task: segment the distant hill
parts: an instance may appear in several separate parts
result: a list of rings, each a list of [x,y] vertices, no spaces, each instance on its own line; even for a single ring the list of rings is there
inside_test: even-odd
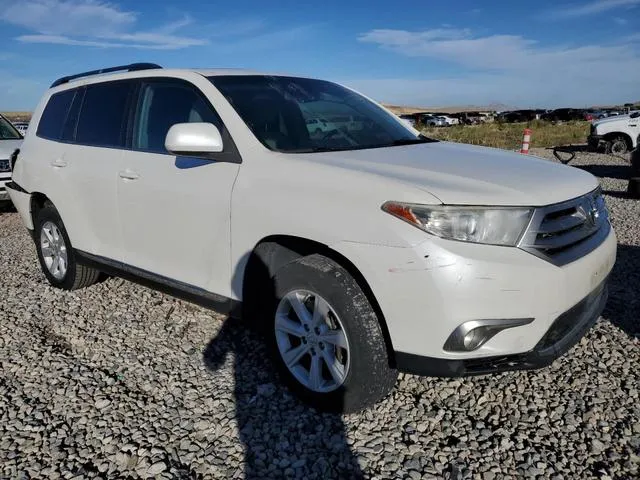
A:
[[[430,112],[453,113],[479,111],[507,111],[515,109],[515,107],[500,103],[494,103],[486,105],[475,105],[453,106],[429,106],[421,107],[403,106],[386,104],[385,107],[397,114],[407,114],[419,112]]]

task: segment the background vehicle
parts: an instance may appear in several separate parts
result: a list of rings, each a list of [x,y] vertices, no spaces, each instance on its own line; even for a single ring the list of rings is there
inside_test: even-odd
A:
[[[460,123],[458,118],[453,117],[448,115],[440,115],[439,113],[438,117],[443,119],[448,126],[457,125]]]
[[[564,121],[585,120],[585,114],[584,110],[579,109],[567,108],[559,108],[561,109],[556,109],[542,115],[541,118],[542,120],[553,121]]]
[[[27,122],[13,122],[14,127],[18,130],[23,137],[25,136],[28,128],[29,123]]]
[[[456,376],[512,369],[544,367],[575,344],[597,319],[607,299],[606,280],[615,260],[616,242],[597,179],[585,171],[505,151],[435,141],[405,127],[390,112],[345,87],[327,81],[232,70],[166,70],[154,64],[135,64],[59,78],[40,102],[7,189],[26,227],[31,230],[42,271],[51,285],[68,291],[95,283],[101,271],[130,278],[234,316],[241,315],[262,332],[284,381],[304,400],[317,408],[335,411],[357,411],[384,397],[393,387],[400,371],[423,375]],[[321,137],[308,134],[307,119],[350,119]]]
[[[585,120],[589,121],[598,120],[604,118],[608,117],[607,116],[606,112],[602,111],[590,111],[585,113]]]
[[[412,128],[416,128],[416,120],[414,115],[408,114],[402,114],[397,116],[408,126]]]
[[[420,116],[420,123],[425,126],[437,126],[435,127],[447,126],[447,123],[444,118],[430,115],[424,115]]]
[[[506,123],[525,122],[535,120],[538,114],[537,110],[514,110],[516,111],[503,112],[497,116],[497,121]]]
[[[588,139],[589,147],[595,150],[603,148],[608,151],[615,154],[624,154],[638,146],[638,138],[640,135],[640,112],[637,111],[630,114],[611,117],[592,122]]]
[[[22,136],[8,120],[4,116],[0,115],[0,202],[4,203],[9,201],[9,197],[6,188],[6,184],[11,180],[11,171],[10,158],[14,151],[19,147],[22,142]]]

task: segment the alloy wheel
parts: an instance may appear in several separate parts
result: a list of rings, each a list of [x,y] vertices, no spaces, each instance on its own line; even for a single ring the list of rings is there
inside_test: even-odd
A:
[[[276,311],[275,322],[275,333],[278,350],[286,366],[293,376],[303,385],[314,392],[325,393],[338,389],[344,382],[348,374],[350,363],[349,341],[338,316],[329,303],[318,294],[305,290],[295,290],[286,294],[280,301]]]

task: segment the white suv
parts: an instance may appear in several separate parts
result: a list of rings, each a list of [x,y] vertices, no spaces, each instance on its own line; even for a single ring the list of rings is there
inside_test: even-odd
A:
[[[306,401],[324,410],[355,411],[380,399],[393,388],[399,371],[425,375],[453,376],[542,367],[567,351],[597,319],[606,301],[606,280],[616,257],[616,241],[596,178],[581,170],[510,152],[429,140],[408,127],[381,106],[347,88],[326,81],[228,70],[168,70],[149,64],[137,64],[62,78],[54,83],[37,108],[15,167],[10,194],[27,228],[32,232],[42,270],[51,284],[64,289],[84,288],[96,280],[100,271],[133,279],[235,316],[241,315],[262,331],[285,381]],[[315,111],[319,118],[348,115],[362,120],[353,130],[348,125],[314,138],[305,123]]]

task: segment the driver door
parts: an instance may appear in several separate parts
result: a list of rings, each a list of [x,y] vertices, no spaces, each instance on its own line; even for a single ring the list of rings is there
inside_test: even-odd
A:
[[[223,295],[229,290],[230,254],[230,203],[232,187],[239,170],[239,164],[214,160],[175,156],[165,150],[164,141],[169,128],[176,123],[199,122],[213,123],[223,132],[224,126],[208,100],[194,85],[179,79],[163,78],[142,81],[135,111],[131,151],[125,153],[118,179],[118,200],[125,260],[127,264],[152,273]],[[228,154],[233,142],[227,141],[220,158]]]

